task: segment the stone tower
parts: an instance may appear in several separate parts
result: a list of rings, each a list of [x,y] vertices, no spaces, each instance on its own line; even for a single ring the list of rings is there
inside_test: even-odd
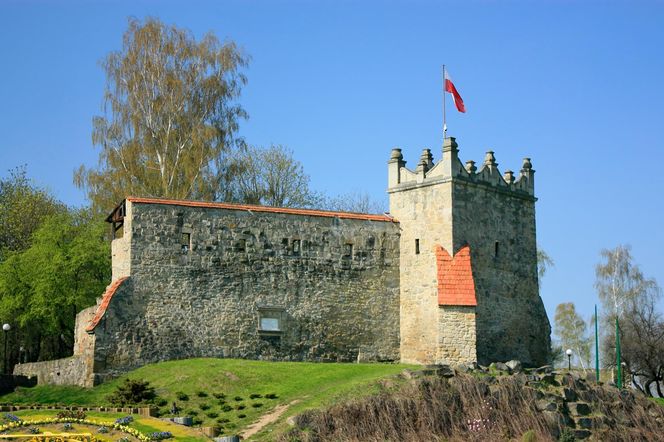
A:
[[[430,149],[424,150],[414,171],[407,169],[400,149],[393,149],[388,165],[388,189],[391,214],[400,222],[400,332],[402,361],[412,363],[466,363],[476,361],[481,364],[517,359],[528,365],[544,365],[550,342],[550,325],[538,290],[536,246],[534,172],[529,158],[525,158],[518,178],[509,169],[501,176],[493,152],[487,152],[484,162],[478,170],[473,161],[466,161],[465,168],[458,157],[458,145],[453,137],[444,140],[442,160],[435,164]]]

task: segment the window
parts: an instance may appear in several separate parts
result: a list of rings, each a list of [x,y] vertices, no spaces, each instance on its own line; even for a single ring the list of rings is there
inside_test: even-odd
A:
[[[281,331],[280,323],[279,318],[274,318],[266,316],[265,317],[261,317],[260,328],[261,331]]]
[[[182,233],[180,242],[181,248],[182,253],[188,253],[188,252],[191,248],[191,234],[189,233]]]
[[[415,239],[415,254],[420,254],[420,243],[419,239]]]
[[[278,307],[259,307],[258,311],[259,315],[259,320],[258,327],[259,333],[267,335],[277,335],[283,333],[283,320],[285,316],[285,309]]]
[[[246,240],[244,239],[239,239],[237,243],[237,250],[238,252],[242,252],[246,251]]]
[[[494,257],[497,258],[498,258],[499,254],[499,242],[497,241],[495,241],[494,248]]]
[[[301,243],[299,239],[295,239],[292,243],[292,250],[294,255],[300,255]]]
[[[351,243],[346,243],[344,246],[344,257],[349,258],[351,258],[353,254],[353,244]]]

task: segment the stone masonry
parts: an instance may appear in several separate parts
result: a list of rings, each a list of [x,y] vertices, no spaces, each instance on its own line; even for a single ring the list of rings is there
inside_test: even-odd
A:
[[[442,160],[435,164],[430,149],[424,149],[415,171],[407,169],[400,149],[394,149],[388,164],[388,191],[390,195],[390,214],[400,222],[401,361],[427,364],[477,361],[482,364],[513,359],[518,359],[529,365],[544,365],[550,343],[550,325],[538,291],[535,224],[534,172],[529,159],[525,159],[518,180],[509,169],[501,176],[492,151],[488,153],[479,172],[471,160],[464,166],[458,158],[458,146],[454,138],[445,138]],[[436,250],[442,248],[451,256],[465,246],[469,247],[475,303],[442,303],[439,297],[440,274],[436,266]]]
[[[533,169],[527,159],[517,180],[509,170],[501,177],[491,151],[479,172],[471,161],[462,166],[454,138],[445,139],[442,160],[434,165],[432,153],[426,148],[414,172],[406,168],[400,149],[394,149],[388,164],[389,215],[377,215],[129,197],[106,219],[113,225],[112,262],[114,278],[97,305],[81,312],[77,318],[74,357],[60,360],[18,365],[15,374],[37,375],[41,383],[91,386],[147,363],[194,357],[224,357],[302,361],[393,361],[454,364],[519,359],[530,365],[543,364],[548,350],[550,329],[537,286]]]

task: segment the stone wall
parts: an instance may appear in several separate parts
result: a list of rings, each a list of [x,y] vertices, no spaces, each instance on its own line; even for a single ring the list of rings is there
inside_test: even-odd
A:
[[[95,385],[93,358],[95,342],[95,337],[86,333],[85,328],[94,315],[97,307],[93,306],[79,312],[76,317],[75,328],[74,356],[56,360],[17,364],[14,368],[13,374],[35,378],[36,376],[38,384],[63,385],[76,385],[86,387],[91,387]]]
[[[435,164],[430,149],[424,150],[415,169],[408,170],[400,149],[394,149],[388,164],[388,191],[390,195],[390,212],[400,223],[402,231],[400,245],[401,335],[402,361],[428,364],[439,363],[477,362],[482,363],[518,359],[529,365],[545,364],[550,342],[550,325],[538,292],[535,219],[534,174],[529,159],[525,160],[517,180],[510,170],[501,175],[492,152],[488,152],[480,170],[469,160],[464,167],[459,159],[457,145],[453,138],[447,138],[444,142],[442,159]],[[469,307],[458,310],[446,306],[439,309],[437,294],[436,262],[434,248],[437,244],[453,254],[465,245],[470,245],[473,277],[475,284],[477,305],[474,320]],[[469,349],[473,333],[476,340],[476,359]],[[474,323],[477,331],[470,331]]]
[[[174,204],[128,202],[124,237],[114,241],[130,241],[131,254],[121,254],[129,260],[129,278],[114,294],[103,318],[95,329],[95,372],[100,379],[152,362],[193,357],[230,357],[277,360],[343,361],[399,359],[399,228],[395,222],[308,215],[183,206]],[[261,330],[261,319],[265,329],[277,324],[280,330]]]
[[[415,191],[394,192],[390,196],[390,211],[399,221],[401,227],[400,252],[401,272],[400,276],[401,300],[400,330],[401,338],[401,360],[406,363],[419,363],[430,364],[441,362],[437,358],[438,326],[438,286],[435,247],[438,243],[448,248],[452,241],[451,191],[449,185],[425,186]],[[419,254],[415,248],[419,246]]]
[[[493,186],[488,186],[458,179],[454,187],[454,233],[455,249],[465,244],[470,244],[477,299],[477,354],[479,364],[517,359],[528,365],[545,365],[550,343],[550,325],[538,290],[535,219],[535,199],[528,195],[519,194]]]
[[[477,360],[476,347],[477,338],[476,335],[476,315],[474,306],[440,306],[438,309],[438,352],[436,360],[445,362],[452,365],[462,364]]]
[[[54,360],[31,363],[17,364],[14,369],[14,375],[19,375],[28,377],[32,377],[36,376],[38,385],[42,385],[46,384],[53,385],[69,385],[90,386],[87,375],[88,371],[88,361],[82,356],[72,356],[72,357]]]

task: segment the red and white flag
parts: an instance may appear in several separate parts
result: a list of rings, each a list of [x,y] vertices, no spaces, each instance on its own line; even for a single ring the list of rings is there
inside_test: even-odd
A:
[[[459,112],[463,113],[467,112],[463,101],[453,82],[446,69],[444,71],[444,90],[452,95],[453,100],[456,107]]]

